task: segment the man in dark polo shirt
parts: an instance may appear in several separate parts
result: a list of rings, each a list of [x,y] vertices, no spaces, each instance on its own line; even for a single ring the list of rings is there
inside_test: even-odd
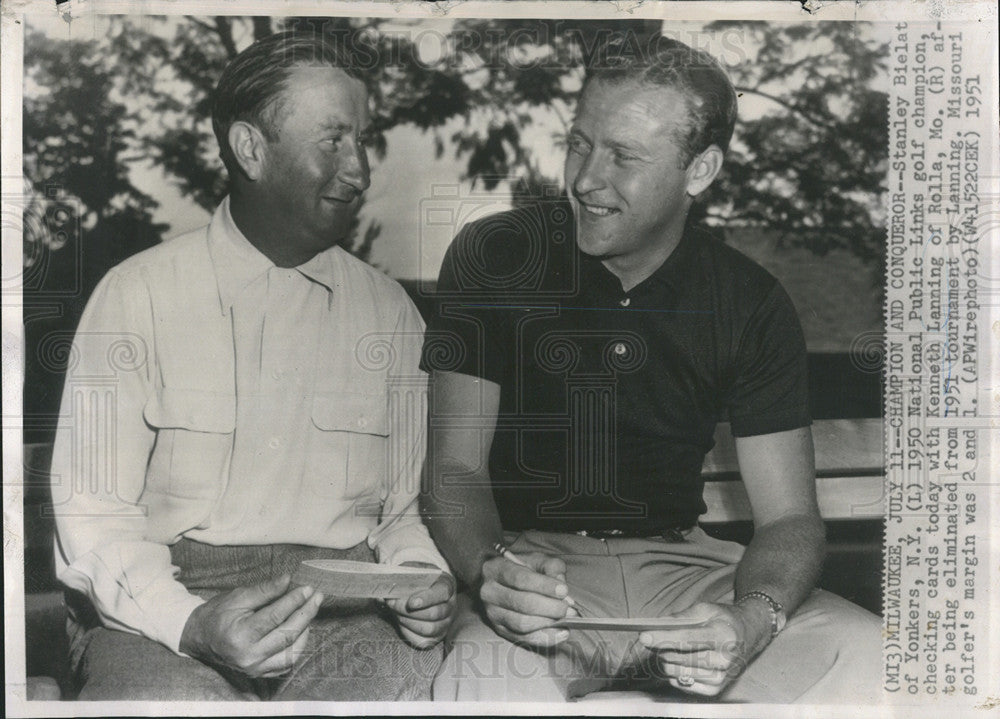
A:
[[[736,95],[726,75],[708,55],[662,37],[649,57],[617,55],[612,42],[587,78],[568,140],[565,176],[568,197],[490,217],[465,227],[449,250],[441,269],[435,315],[429,324],[422,365],[432,372],[432,419],[422,507],[434,538],[471,595],[452,630],[450,654],[434,685],[435,700],[559,700],[640,679],[662,691],[738,701],[832,703],[878,701],[881,627],[876,616],[814,587],[824,553],[824,529],[816,503],[803,336],[791,301],[776,280],[761,267],[687,223],[689,207],[719,174],[736,118]],[[718,421],[730,421],[743,478],[753,508],[756,534],[748,547],[711,539],[696,524],[705,509],[700,471]],[[576,618],[657,618],[677,625],[628,631],[565,628],[558,622]]]

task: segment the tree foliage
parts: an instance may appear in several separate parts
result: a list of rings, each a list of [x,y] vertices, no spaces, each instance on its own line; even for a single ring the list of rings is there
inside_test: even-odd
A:
[[[422,24],[376,18],[148,17],[138,20],[123,16],[111,19],[108,34],[100,40],[54,40],[28,29],[25,39],[24,155],[26,175],[47,219],[46,202],[76,209],[78,232],[68,241],[46,220],[26,228],[25,263],[47,256],[45,285],[24,292],[27,306],[83,273],[79,296],[56,312],[70,328],[90,288],[108,268],[130,254],[161,241],[167,228],[152,219],[158,202],[134,185],[132,169],[136,163],[159,167],[184,195],[209,212],[225,193],[226,180],[210,124],[210,93],[226,63],[255,39],[288,28],[320,30],[343,44],[366,74],[374,101],[377,156],[386,152],[385,132],[407,124],[426,131],[439,156],[452,153],[464,162],[464,176],[489,190],[507,181],[516,204],[560,183],[540,170],[539,157],[560,142],[570,123],[584,71],[600,41],[613,30],[647,38],[661,23],[647,20],[619,21],[462,19],[445,26],[435,53],[426,53]],[[728,233],[753,225],[781,231],[784,240],[821,254],[840,247],[877,266],[884,252],[879,210],[886,160],[886,96],[876,81],[884,67],[887,48],[851,23],[768,24],[719,22],[706,29],[741,32],[743,53],[728,69],[743,99],[758,98],[767,111],[740,120],[724,172],[696,208],[698,217]],[[361,228],[356,221],[346,246],[365,259],[380,232],[377,222]],[[544,140],[548,148],[533,147],[525,136],[531,126],[555,128]]]
[[[559,181],[538,172],[538,151],[522,139],[539,114],[555,114],[565,126],[571,116],[583,71],[599,41],[612,30],[643,38],[658,29],[658,21],[639,20],[610,23],[593,21],[473,19],[457,20],[443,37],[437,58],[428,60],[421,55],[420,29],[376,18],[220,17],[113,21],[108,41],[52,41],[31,33],[27,39],[26,71],[41,90],[25,102],[25,153],[29,177],[38,189],[56,182],[101,218],[127,211],[153,235],[163,231],[148,222],[157,202],[132,186],[127,163],[142,160],[160,166],[195,203],[210,211],[225,192],[225,179],[210,124],[210,93],[226,62],[253,40],[285,28],[320,30],[345,46],[368,73],[376,107],[377,153],[385,153],[384,132],[405,123],[429,131],[439,155],[451,151],[465,161],[465,176],[492,190],[502,178],[517,178],[520,192]],[[741,96],[763,98],[770,109],[758,118],[742,119],[723,175],[700,206],[702,216],[725,229],[759,224],[783,231],[790,240],[822,253],[839,246],[875,263],[882,245],[876,219],[885,166],[885,95],[873,82],[884,67],[886,47],[848,23],[775,24],[718,22],[707,30],[739,30],[745,52],[740,62],[728,68]]]
[[[729,70],[740,96],[762,98],[774,109],[758,118],[738,122],[734,147],[726,161],[726,170],[701,207],[705,215],[728,229],[750,224],[778,230],[791,242],[822,255],[835,248],[847,250],[869,263],[881,265],[884,249],[880,202],[884,188],[887,152],[887,93],[877,88],[877,77],[886,69],[887,45],[860,33],[853,23],[827,23],[785,27],[761,22],[738,25],[758,51]],[[715,23],[710,29],[723,30],[734,23]]]

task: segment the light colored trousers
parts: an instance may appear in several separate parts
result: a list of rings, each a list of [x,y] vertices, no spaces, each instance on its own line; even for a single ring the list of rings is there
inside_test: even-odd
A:
[[[498,636],[466,597],[447,641],[450,650],[433,686],[432,698],[439,701],[564,701],[604,689],[653,686],[653,696],[670,701],[696,700],[655,679],[655,662],[638,640],[638,633],[570,630],[570,638],[555,651],[545,653],[518,646]],[[562,558],[567,566],[566,579],[581,616],[657,617],[679,611],[699,602],[733,603],[735,569],[744,549],[740,544],[714,539],[697,527],[686,533],[683,542],[671,542],[658,538],[611,538],[607,540],[562,533],[529,532],[504,536],[508,547],[516,553],[541,552]],[[873,614],[829,592],[815,590],[789,620],[785,628],[720,696],[707,701],[721,702],[847,704],[878,703],[881,695],[881,621]]]
[[[156,642],[131,634],[102,627],[78,595],[70,604],[76,604],[76,620],[69,621],[71,669],[83,700],[287,700],[379,701],[429,699],[431,681],[441,662],[441,646],[418,651],[400,639],[388,610],[379,601],[363,599],[327,600],[311,624],[306,647],[289,674],[275,679],[252,680],[241,674],[219,671],[191,658],[178,655]],[[171,547],[172,562],[181,569],[178,579],[192,592],[205,598],[226,590],[258,583],[291,571],[304,559],[343,559],[374,562],[374,555],[365,543],[344,551],[295,545],[213,546],[184,539]]]

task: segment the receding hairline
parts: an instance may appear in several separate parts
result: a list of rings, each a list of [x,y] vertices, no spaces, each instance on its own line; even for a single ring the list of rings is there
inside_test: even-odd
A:
[[[256,41],[227,63],[212,93],[211,127],[218,143],[221,159],[232,175],[235,167],[228,136],[229,131],[235,122],[245,122],[262,132],[270,140],[274,138],[281,122],[280,112],[286,100],[287,79],[296,67],[328,67],[341,70],[345,75],[366,85],[365,74],[354,66],[350,55],[339,46],[316,34],[285,31]]]
[[[341,66],[314,60],[305,60],[281,67],[283,76],[278,85],[278,91],[264,104],[259,113],[265,127],[257,128],[268,134],[276,136],[287,114],[287,106],[291,98],[289,94],[290,85],[293,75],[299,70],[327,70],[338,71],[347,80],[360,85],[367,98],[367,87],[362,79],[353,75]]]

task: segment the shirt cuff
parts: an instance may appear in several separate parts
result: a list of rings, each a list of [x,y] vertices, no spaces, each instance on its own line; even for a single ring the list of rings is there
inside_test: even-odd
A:
[[[436,549],[432,549],[420,547],[409,547],[400,550],[381,563],[397,566],[404,564],[406,562],[421,562],[435,566],[447,573],[451,574],[451,571],[446,562]]]
[[[415,517],[409,523],[395,525],[388,534],[381,535],[373,548],[377,551],[379,563],[398,566],[407,561],[421,561],[435,566],[446,572],[451,573],[447,563],[438,551],[425,526]]]
[[[179,645],[185,626],[193,611],[206,601],[183,590],[175,596],[167,598],[157,609],[157,615],[151,627],[156,636],[149,637],[159,642],[175,653],[181,656],[189,656],[180,651]]]

